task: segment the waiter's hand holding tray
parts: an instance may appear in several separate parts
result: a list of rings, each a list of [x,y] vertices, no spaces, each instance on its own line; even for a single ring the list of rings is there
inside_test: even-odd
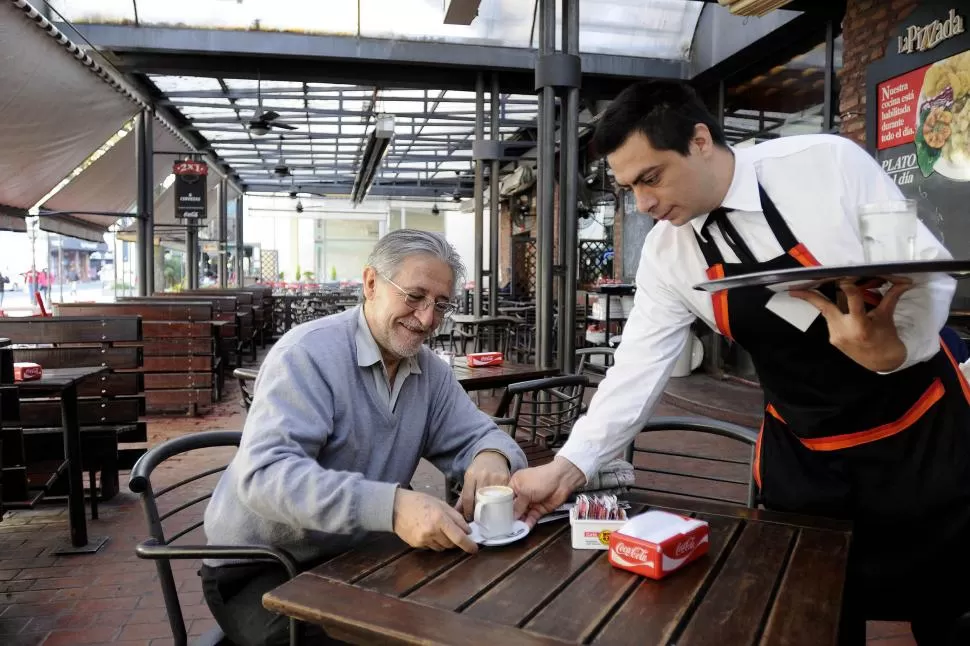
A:
[[[694,285],[694,289],[711,292],[744,287],[764,286],[777,292],[796,290],[813,290],[827,283],[851,280],[857,285],[875,287],[885,282],[904,282],[913,275],[928,273],[945,273],[957,278],[970,278],[970,260],[921,260],[855,265],[810,267],[756,272],[704,282]]]

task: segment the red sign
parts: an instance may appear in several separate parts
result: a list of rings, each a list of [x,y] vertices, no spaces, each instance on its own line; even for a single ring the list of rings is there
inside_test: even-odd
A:
[[[173,173],[176,175],[198,175],[207,176],[207,164],[204,162],[200,162],[184,160],[182,161],[176,161],[173,166]]]
[[[877,149],[881,150],[913,142],[918,121],[917,106],[926,71],[930,66],[920,68],[878,84],[877,123]]]

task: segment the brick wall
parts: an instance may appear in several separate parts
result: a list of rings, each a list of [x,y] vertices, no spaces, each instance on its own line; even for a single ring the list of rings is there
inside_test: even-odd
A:
[[[841,133],[860,144],[865,144],[866,76],[867,65],[884,56],[892,33],[919,4],[919,0],[848,0],[843,24],[843,66],[839,74],[841,89],[840,97]]]

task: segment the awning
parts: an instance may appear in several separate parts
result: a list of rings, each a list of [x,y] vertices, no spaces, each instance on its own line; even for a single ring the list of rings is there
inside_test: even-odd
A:
[[[0,204],[10,208],[0,212],[0,229],[23,230],[22,218],[30,208],[111,137],[139,108],[138,104],[112,86],[102,77],[103,71],[85,54],[56,30],[23,1],[0,3],[0,106],[0,178]]]
[[[132,130],[42,206],[45,210],[122,213],[130,212],[137,199],[137,173],[135,151],[136,132]],[[41,216],[40,227],[44,230],[89,240],[102,241],[103,233],[121,216],[80,214]],[[153,128],[153,146],[156,151],[189,151],[185,145],[157,120]],[[172,171],[173,156],[155,154],[153,161],[153,187],[159,186]]]

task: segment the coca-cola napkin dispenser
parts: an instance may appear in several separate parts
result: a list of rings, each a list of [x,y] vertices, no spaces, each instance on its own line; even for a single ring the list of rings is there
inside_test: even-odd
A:
[[[661,579],[707,553],[709,548],[709,529],[708,522],[659,510],[651,510],[632,518],[622,527],[610,534],[608,559],[612,565],[653,579]]]
[[[500,352],[481,352],[477,353],[468,353],[466,356],[467,365],[470,367],[474,367],[495,366],[503,364],[503,354]]]
[[[41,378],[44,372],[41,365],[31,362],[14,362],[14,381],[17,382],[36,380]]]

